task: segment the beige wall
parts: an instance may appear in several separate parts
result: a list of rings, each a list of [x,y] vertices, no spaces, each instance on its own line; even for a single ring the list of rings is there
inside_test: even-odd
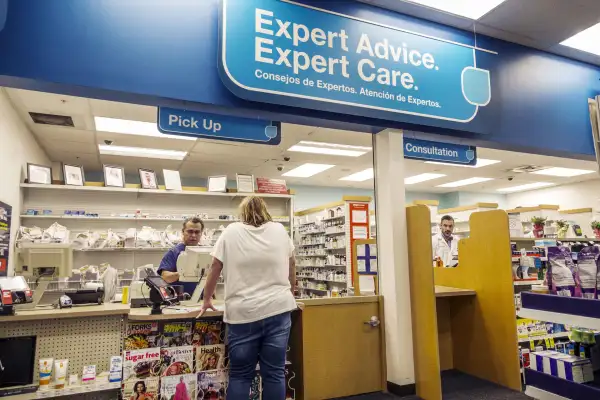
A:
[[[0,87],[0,182],[1,186],[0,193],[0,201],[12,206],[12,212],[13,218],[11,234],[11,252],[8,271],[12,274],[15,253],[12,251],[21,213],[21,198],[20,183],[26,178],[26,166],[28,162],[50,166],[50,162],[46,154],[36,141],[33,135],[15,111],[4,90]]]

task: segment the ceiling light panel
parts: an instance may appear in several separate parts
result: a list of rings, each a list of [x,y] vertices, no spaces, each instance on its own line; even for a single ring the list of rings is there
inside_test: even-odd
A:
[[[184,151],[180,151],[159,149],[132,147],[108,145],[99,145],[98,147],[101,155],[128,156],[134,157],[163,159],[172,160],[183,160],[188,153]]]
[[[289,148],[288,151],[330,155],[357,157],[361,156],[371,151],[371,147],[356,146],[337,144],[317,142],[307,141],[300,141],[299,143]]]
[[[482,159],[478,159],[476,165],[470,165],[454,164],[439,162],[431,161],[427,161],[424,163],[432,164],[449,166],[453,167],[474,168],[479,168],[491,165],[500,163],[502,161],[496,160]]]
[[[303,178],[310,177],[334,167],[336,165],[322,164],[307,163],[302,165],[283,174],[283,176],[292,177],[299,177]]]
[[[443,174],[428,173],[424,173],[422,174],[405,178],[404,181],[405,185],[410,185],[419,183],[447,176]]]
[[[516,186],[499,189],[497,190],[498,192],[507,193],[517,192],[536,189],[541,188],[552,186],[554,185],[553,183],[543,182],[534,182],[536,183],[532,183]]]
[[[493,178],[474,177],[472,178],[465,179],[436,186],[438,187],[445,188],[449,188],[460,187],[475,184],[493,180]]]
[[[439,10],[445,12],[475,20],[479,19],[505,1],[506,0],[406,0],[407,2],[414,3]]]
[[[574,169],[566,168],[556,167],[552,167],[536,171],[530,173],[534,174],[559,177],[572,177],[593,173],[597,171],[589,170]]]
[[[159,131],[156,123],[120,119],[104,117],[100,117],[94,116],[96,130],[100,132],[107,132],[132,135],[156,137],[186,140],[196,140],[196,138],[181,136],[164,134]]]
[[[341,178],[340,180],[345,181],[355,181],[359,182],[366,181],[366,180],[373,179],[374,175],[374,170],[373,168],[369,168],[360,172]]]
[[[587,29],[582,31],[560,43],[562,45],[570,47],[579,50],[597,55],[600,55],[600,40],[597,38],[600,38],[600,23],[599,23]]]

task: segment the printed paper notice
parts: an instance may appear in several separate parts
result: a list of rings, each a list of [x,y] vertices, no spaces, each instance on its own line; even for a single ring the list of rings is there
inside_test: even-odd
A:
[[[375,294],[375,290],[374,277],[369,275],[363,275],[359,276],[359,286],[361,295],[369,294],[370,293]]]
[[[357,262],[357,270],[359,273],[362,272],[366,272],[366,260],[360,259],[358,259]]]
[[[365,226],[353,226],[352,229],[352,239],[367,239],[367,227]]]
[[[352,222],[355,223],[366,223],[368,222],[367,217],[367,211],[365,210],[353,210],[352,213]]]
[[[363,257],[367,254],[365,254],[366,246],[368,245],[357,245],[357,256],[362,257]]]

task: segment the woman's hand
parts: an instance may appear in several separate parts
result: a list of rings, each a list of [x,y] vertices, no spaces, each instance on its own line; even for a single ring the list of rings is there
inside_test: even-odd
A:
[[[205,299],[198,315],[196,318],[198,318],[202,317],[207,310],[218,311],[214,306],[213,307],[212,301],[209,297],[209,299]]]

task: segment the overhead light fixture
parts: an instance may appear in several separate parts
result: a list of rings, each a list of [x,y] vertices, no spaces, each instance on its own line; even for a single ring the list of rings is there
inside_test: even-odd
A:
[[[586,29],[567,39],[560,43],[562,45],[586,52],[591,53],[596,55],[600,55],[600,42],[598,39],[600,36],[600,23]]]
[[[96,131],[143,136],[157,137],[166,138],[186,140],[196,140],[196,138],[183,136],[171,135],[164,134],[159,131],[156,123],[129,120],[94,116]]]
[[[294,177],[301,177],[303,178],[310,177],[317,174],[334,167],[336,165],[322,164],[306,163],[283,174],[283,176]]]
[[[516,192],[534,189],[546,187],[555,185],[553,184],[555,183],[541,182],[534,182],[536,183],[532,183],[516,186],[499,189],[496,191],[506,193]]]
[[[419,183],[447,176],[443,174],[428,173],[424,173],[422,174],[405,178],[404,181],[405,185],[410,185]]]
[[[493,178],[472,177],[474,178],[470,178],[440,185],[436,186],[438,187],[445,188],[449,188],[465,186],[484,182],[493,180]]]
[[[552,168],[547,168],[532,172],[530,173],[534,174],[551,176],[562,177],[572,177],[593,173],[597,171],[590,170],[572,169],[568,168],[556,167],[550,167]]]
[[[307,141],[300,141],[299,143],[289,148],[288,151],[330,155],[357,157],[361,156],[371,151],[371,147],[337,144]]]
[[[98,145],[100,154],[104,155],[129,156],[147,158],[152,158],[174,160],[183,160],[187,154],[187,151],[182,151],[158,149],[134,147],[107,145]]]
[[[445,0],[407,0],[408,2],[417,4],[432,8],[452,14],[475,20],[480,18],[504,2],[506,0],[451,0],[453,1]]]
[[[342,178],[339,180],[346,181],[355,181],[360,182],[365,181],[371,179],[373,179],[374,175],[374,170],[373,168],[369,168],[359,172]]]
[[[441,162],[431,161],[427,161],[424,163],[432,164],[449,166],[454,167],[477,168],[479,168],[495,164],[502,162],[498,160],[482,159],[477,159],[476,165],[470,165],[454,164]]]

